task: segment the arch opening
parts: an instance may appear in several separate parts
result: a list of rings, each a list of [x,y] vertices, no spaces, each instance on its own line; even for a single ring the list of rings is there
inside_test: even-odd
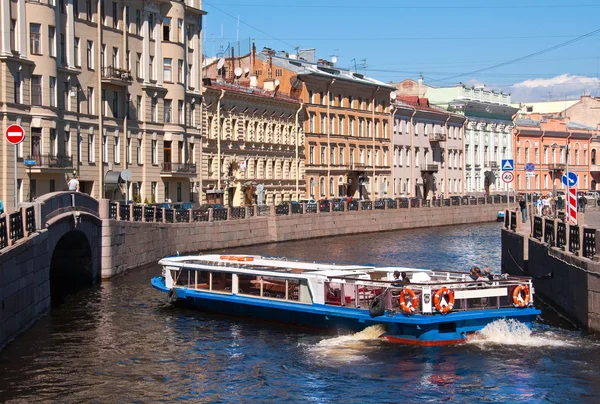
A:
[[[63,302],[65,297],[78,291],[92,286],[97,281],[94,277],[92,253],[89,242],[85,234],[79,231],[71,231],[60,238],[53,252],[50,267],[50,293],[52,306],[56,306]]]

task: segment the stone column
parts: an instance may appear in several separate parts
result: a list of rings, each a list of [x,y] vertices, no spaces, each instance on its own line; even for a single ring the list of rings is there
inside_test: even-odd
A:
[[[10,29],[11,25],[10,16],[10,1],[2,1],[0,5],[0,26],[4,27],[0,31],[0,36],[1,40],[0,47],[0,53],[3,55],[11,55],[10,42]]]
[[[18,16],[17,27],[18,37],[16,43],[21,57],[27,58],[27,31],[25,9],[25,0],[20,0],[22,1],[18,1]],[[8,26],[3,26],[2,30],[4,31],[5,29],[10,27],[10,23]],[[3,1],[4,4],[9,2]]]
[[[67,7],[67,12],[66,35],[65,44],[67,48],[66,54],[66,58],[67,66],[71,67],[75,67],[75,60],[74,45],[75,41],[74,18],[74,14],[73,1],[79,1],[77,0],[67,0],[66,9]],[[80,51],[81,49],[81,43],[80,45]]]
[[[143,62],[142,60],[143,68],[143,77],[144,83],[148,83],[151,77],[151,73],[149,69],[150,63],[150,34],[148,18],[151,13],[144,12],[143,24],[142,28],[143,40]]]

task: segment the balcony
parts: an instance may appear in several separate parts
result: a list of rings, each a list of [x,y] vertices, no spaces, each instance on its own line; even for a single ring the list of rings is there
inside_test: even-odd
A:
[[[436,132],[429,136],[430,143],[431,142],[442,142],[446,141],[446,134],[445,134],[442,132]]]
[[[197,171],[196,164],[163,162],[161,169],[160,177],[192,177],[196,176]]]
[[[566,166],[566,164],[564,163],[551,163],[549,164],[548,165],[548,169],[551,171],[561,171],[565,170]]]
[[[129,86],[133,80],[129,70],[122,69],[109,66],[102,68],[102,83],[107,84],[111,84],[121,86]]]
[[[369,168],[370,166],[364,163],[352,163],[350,166],[350,170],[353,171],[363,171]]]
[[[424,164],[420,166],[420,171],[423,172],[429,172],[433,173],[438,172],[438,165],[436,164]]]
[[[73,158],[65,155],[41,155],[28,156],[25,162],[34,162],[34,164],[27,164],[27,167],[31,170],[30,173],[68,173],[73,171]]]
[[[600,172],[600,164],[599,166],[596,162],[592,162],[592,164],[590,166],[590,172]]]

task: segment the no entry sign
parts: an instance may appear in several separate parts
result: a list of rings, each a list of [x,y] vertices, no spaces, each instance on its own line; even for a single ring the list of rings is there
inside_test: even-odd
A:
[[[17,145],[21,143],[24,139],[25,137],[25,133],[23,128],[19,125],[13,124],[6,129],[5,135],[6,139],[10,144]]]

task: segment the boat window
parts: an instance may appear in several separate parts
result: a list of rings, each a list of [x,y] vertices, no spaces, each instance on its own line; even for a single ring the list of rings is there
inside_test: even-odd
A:
[[[203,290],[209,289],[210,281],[209,272],[207,271],[195,271],[193,278],[194,279],[190,279],[191,285],[190,283],[190,288],[197,289],[205,289]]]
[[[247,275],[238,275],[239,284],[238,293],[242,295],[248,295],[287,300],[299,301],[300,284],[298,279],[285,279],[277,277],[266,277]]]
[[[210,290],[218,292],[232,293],[232,273],[220,272],[211,272],[212,278],[212,284]]]
[[[190,271],[186,269],[182,268],[182,269],[178,271],[173,271],[175,272],[173,279],[176,280],[176,285],[179,286],[188,286]]]

